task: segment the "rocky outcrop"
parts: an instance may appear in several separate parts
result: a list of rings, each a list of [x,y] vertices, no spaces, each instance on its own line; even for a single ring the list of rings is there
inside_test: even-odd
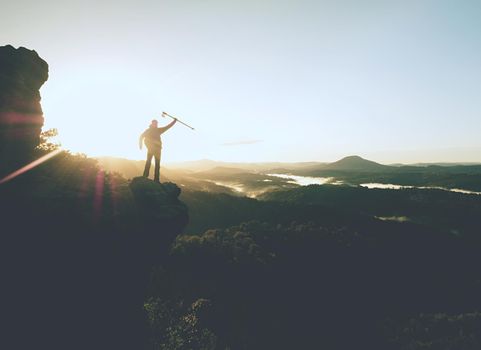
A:
[[[13,166],[20,164],[28,157],[29,152],[39,144],[39,139],[44,120],[40,102],[41,98],[39,90],[48,78],[48,64],[34,51],[21,47],[17,49],[9,45],[0,47],[0,166],[5,167],[9,164]]]

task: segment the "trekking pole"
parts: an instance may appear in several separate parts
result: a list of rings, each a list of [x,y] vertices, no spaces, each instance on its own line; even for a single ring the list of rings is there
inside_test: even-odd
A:
[[[165,112],[162,112],[162,117],[166,117],[166,116],[176,120],[182,124],[186,126],[192,130],[196,130],[194,128],[183,122],[177,118]]]

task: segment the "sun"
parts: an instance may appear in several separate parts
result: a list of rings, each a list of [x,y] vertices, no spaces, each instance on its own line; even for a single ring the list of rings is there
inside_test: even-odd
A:
[[[91,68],[79,70],[74,74],[51,74],[50,79],[42,89],[42,103],[45,119],[44,129],[55,128],[59,131],[58,140],[61,144],[62,148],[92,156],[114,156],[135,159],[139,159],[145,157],[136,145],[139,135],[153,118],[160,117],[161,110],[156,111],[151,100],[156,100],[155,92],[149,91],[148,82],[133,79],[129,82],[125,81],[125,72],[111,70],[101,66],[96,70]]]

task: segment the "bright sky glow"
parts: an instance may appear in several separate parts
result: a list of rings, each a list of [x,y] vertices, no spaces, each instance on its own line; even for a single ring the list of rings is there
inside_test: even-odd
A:
[[[3,3],[0,15],[0,43],[34,49],[50,64],[50,78],[41,91],[47,128],[57,127],[64,148],[94,156],[108,155],[139,159],[145,156],[137,147],[138,136],[156,116],[161,125],[169,122],[159,117],[163,110],[178,116],[197,129],[193,132],[179,124],[164,135],[163,161],[168,162],[206,158],[229,161],[329,161],[354,154],[382,162],[481,161],[481,0],[313,0],[309,1],[257,0],[228,1],[222,0],[144,0],[112,1],[17,0]]]

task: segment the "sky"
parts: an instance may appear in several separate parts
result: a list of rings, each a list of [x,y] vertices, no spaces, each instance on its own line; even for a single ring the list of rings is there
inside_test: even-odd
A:
[[[195,132],[179,124],[163,135],[163,162],[203,159],[246,162],[273,161],[333,161],[348,155],[357,155],[384,163],[449,162],[481,162],[481,1],[477,0],[238,0],[136,0],[70,1],[66,0],[10,1],[1,0],[0,45],[10,44],[36,50],[49,64],[50,77],[41,90],[46,129],[56,128],[63,148],[93,156],[115,156],[141,160],[146,155],[138,147],[138,137],[155,117],[161,125],[170,121],[160,117],[163,110],[195,127]]]

